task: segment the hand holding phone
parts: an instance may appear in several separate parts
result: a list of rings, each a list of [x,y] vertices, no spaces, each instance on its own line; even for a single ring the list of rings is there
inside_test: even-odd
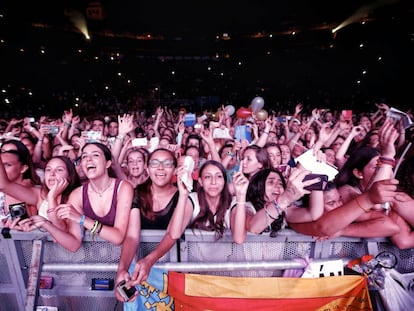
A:
[[[303,188],[309,191],[315,190],[322,191],[324,190],[328,181],[328,176],[323,174],[309,174],[304,177],[303,182],[308,181],[314,179],[318,179],[320,180]]]
[[[116,289],[117,291],[124,300],[125,301],[129,301],[134,295],[137,290],[135,286],[133,286],[129,288],[127,288],[125,279],[118,284],[118,285]]]

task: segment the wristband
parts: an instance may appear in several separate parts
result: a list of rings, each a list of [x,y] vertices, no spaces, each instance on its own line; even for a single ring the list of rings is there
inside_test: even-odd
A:
[[[84,214],[81,216],[81,218],[79,223],[80,227],[80,236],[83,237],[83,228],[86,217]]]

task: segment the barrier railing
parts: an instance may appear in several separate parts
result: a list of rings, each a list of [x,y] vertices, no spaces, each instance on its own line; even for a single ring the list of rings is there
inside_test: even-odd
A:
[[[115,246],[98,238],[93,241],[89,235],[85,236],[82,247],[75,253],[71,253],[53,241],[49,234],[38,231],[27,233],[11,231],[11,239],[0,239],[0,262],[2,269],[0,276],[0,310],[36,310],[36,306],[54,306],[61,310],[122,310],[122,304],[117,302],[112,291],[91,290],[92,279],[114,279],[121,250],[121,246]],[[187,230],[180,241],[155,265],[160,268],[176,271],[236,276],[280,276],[285,269],[296,269],[305,267],[295,259],[308,257],[314,261],[330,259],[342,259],[345,264],[349,259],[358,258],[366,254],[375,254],[387,250],[397,255],[398,263],[396,269],[402,272],[414,272],[414,249],[399,250],[386,239],[366,239],[342,237],[317,243],[311,237],[299,234],[291,230],[284,229],[274,239],[266,235],[257,235],[249,234],[245,243],[239,245],[232,242],[230,233],[226,233],[222,239],[216,241],[213,233]],[[140,258],[152,251],[165,234],[163,230],[142,230],[141,242],[137,255]],[[39,289],[40,277],[53,277],[54,284],[51,289]]]

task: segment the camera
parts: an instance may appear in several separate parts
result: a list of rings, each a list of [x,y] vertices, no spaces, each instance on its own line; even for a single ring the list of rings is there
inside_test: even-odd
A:
[[[135,293],[137,289],[134,286],[128,289],[125,285],[126,284],[125,280],[124,280],[120,282],[117,287],[117,291],[124,300],[127,301],[131,299]]]
[[[11,218],[14,219],[18,217],[20,217],[20,221],[21,220],[29,218],[29,216],[27,212],[26,205],[23,201],[22,203],[10,204],[9,206],[9,210]]]

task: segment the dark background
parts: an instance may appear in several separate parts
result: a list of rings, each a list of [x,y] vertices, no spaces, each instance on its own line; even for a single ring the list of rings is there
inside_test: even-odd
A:
[[[0,77],[0,105],[3,115],[18,114],[59,114],[63,108],[75,107],[84,113],[93,113],[97,109],[117,113],[134,109],[154,110],[155,105],[185,106],[192,110],[215,109],[221,104],[247,107],[256,95],[265,98],[265,109],[282,111],[293,108],[296,103],[303,102],[308,109],[315,106],[336,109],[370,110],[375,102],[385,101],[391,106],[406,110],[412,106],[414,25],[414,1],[303,1],[124,1],[37,1],[28,3],[9,1],[0,4],[0,48],[2,73]],[[86,40],[70,18],[74,12],[84,17],[92,40]],[[357,13],[355,20],[334,34],[330,30]]]

